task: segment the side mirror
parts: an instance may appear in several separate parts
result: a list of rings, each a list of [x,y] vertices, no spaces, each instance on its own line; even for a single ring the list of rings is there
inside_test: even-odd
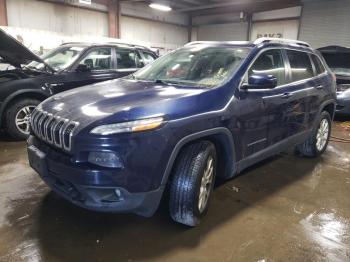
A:
[[[89,72],[91,71],[89,67],[85,64],[79,64],[76,69],[75,71],[78,72]]]
[[[276,87],[277,85],[277,79],[276,77],[272,75],[262,74],[253,74],[255,75],[251,75],[248,80],[248,84],[243,85],[242,88],[245,89],[272,89]]]

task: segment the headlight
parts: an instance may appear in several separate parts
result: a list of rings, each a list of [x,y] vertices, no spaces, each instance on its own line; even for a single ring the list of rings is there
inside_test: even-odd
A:
[[[137,132],[155,129],[156,128],[160,126],[164,121],[163,117],[157,117],[153,118],[150,118],[146,119],[127,122],[121,123],[112,124],[99,126],[93,129],[90,133],[94,134],[103,135],[108,135],[120,133],[124,133]]]

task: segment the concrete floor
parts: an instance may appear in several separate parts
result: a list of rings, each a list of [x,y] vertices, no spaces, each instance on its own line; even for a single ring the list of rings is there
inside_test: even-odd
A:
[[[199,227],[192,229],[173,223],[168,216],[166,208],[162,207],[154,217],[147,219],[131,215],[105,214],[94,213],[75,207],[53,194],[28,166],[24,143],[8,142],[1,141],[0,146],[0,261],[203,261],[350,261],[350,144],[332,142],[324,155],[318,159],[300,159],[289,153],[279,155],[244,172],[241,176],[217,186],[208,215]],[[339,123],[333,128],[333,135],[350,139],[350,131],[345,131]]]

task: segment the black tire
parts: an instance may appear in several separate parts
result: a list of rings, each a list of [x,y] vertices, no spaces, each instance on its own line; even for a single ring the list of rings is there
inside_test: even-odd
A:
[[[10,105],[6,111],[5,116],[5,129],[8,135],[17,140],[24,140],[28,137],[28,133],[23,132],[17,127],[16,122],[16,117],[18,113],[19,113],[21,109],[28,107],[32,109],[36,107],[41,101],[40,101],[36,99],[29,98],[25,98],[25,99],[16,100],[15,102]]]
[[[325,111],[323,111],[320,116],[316,127],[313,131],[311,136],[302,144],[296,147],[296,151],[299,156],[312,157],[317,157],[321,155],[326,149],[328,145],[331,132],[331,127],[332,123],[331,118],[329,113]],[[322,123],[323,120],[327,121],[328,125],[328,129],[327,139],[324,145],[322,148],[318,148],[317,143],[317,135]]]
[[[170,185],[169,208],[170,214],[173,220],[175,221],[192,227],[198,225],[201,219],[207,212],[211,195],[215,180],[217,159],[215,147],[210,141],[199,141],[185,147],[180,153],[175,164]],[[205,203],[203,200],[200,211],[199,204],[199,197],[201,190],[202,180],[205,171],[211,168],[207,168],[212,164],[212,175],[211,184],[208,183],[206,187],[208,194]]]

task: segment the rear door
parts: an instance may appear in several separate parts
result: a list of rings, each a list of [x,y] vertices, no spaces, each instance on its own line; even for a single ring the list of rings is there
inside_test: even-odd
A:
[[[121,77],[126,76],[135,72],[143,66],[142,58],[137,49],[131,48],[118,47],[116,50],[116,71],[118,75],[118,77]]]
[[[292,131],[289,135],[297,134],[307,130],[311,127],[314,116],[315,110],[318,110],[319,102],[319,97],[317,91],[318,87],[320,84],[315,78],[314,66],[311,60],[311,53],[295,50],[286,50],[287,55],[290,67],[290,86],[292,91],[293,101],[290,105],[293,110],[290,113],[290,117],[289,126]]]
[[[286,61],[287,75],[285,83],[271,90],[270,94],[264,97],[265,102],[269,117],[268,140],[268,145],[270,146],[299,134],[308,129],[309,121],[309,115],[310,107],[309,103],[310,99],[309,93],[313,86],[313,69],[310,58],[308,53],[294,50],[283,50],[283,55]]]
[[[318,56],[314,54],[311,54],[310,56],[313,63],[314,71],[314,84],[313,97],[311,101],[310,102],[310,128],[312,128],[312,125],[319,112],[319,107],[322,102],[326,100],[323,98],[329,94],[329,92],[328,88],[332,88],[332,80],[329,76],[323,64]]]

